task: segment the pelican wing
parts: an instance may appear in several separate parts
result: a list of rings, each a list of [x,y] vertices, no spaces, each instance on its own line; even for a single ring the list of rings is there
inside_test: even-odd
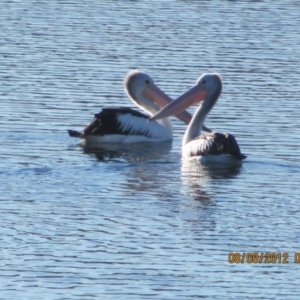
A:
[[[121,135],[142,135],[148,137],[152,137],[155,132],[159,132],[162,128],[157,128],[162,126],[156,122],[149,123],[148,120],[149,116],[129,108],[123,107],[119,108],[104,108],[100,113],[96,114],[92,121],[81,133],[77,131],[71,130],[68,131],[70,136],[83,138],[88,135],[112,135],[116,134]]]
[[[189,147],[188,153],[190,157],[198,156],[213,155],[218,155],[225,154],[230,155],[239,159],[243,159],[247,157],[242,154],[234,136],[230,134],[224,133],[210,133],[208,134],[202,135],[194,139],[185,146]]]

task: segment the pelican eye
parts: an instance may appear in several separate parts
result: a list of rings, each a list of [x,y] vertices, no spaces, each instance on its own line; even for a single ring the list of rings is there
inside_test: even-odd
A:
[[[202,83],[205,84],[206,82],[206,80],[203,80]]]
[[[149,80],[145,80],[146,85],[147,84],[150,84],[150,81]]]

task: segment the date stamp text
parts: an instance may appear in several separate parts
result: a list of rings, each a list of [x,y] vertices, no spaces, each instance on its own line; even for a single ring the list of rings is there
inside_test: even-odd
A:
[[[298,253],[296,252],[293,257],[289,257],[291,256],[286,252],[260,252],[262,253],[256,252],[247,252],[249,253],[243,252],[245,253],[238,252],[232,253],[234,252],[230,252],[229,254],[228,252],[228,262],[232,264],[246,263],[261,264],[261,263],[268,264],[273,264],[277,263],[284,264],[288,264],[291,260],[295,263],[300,263],[300,252]]]

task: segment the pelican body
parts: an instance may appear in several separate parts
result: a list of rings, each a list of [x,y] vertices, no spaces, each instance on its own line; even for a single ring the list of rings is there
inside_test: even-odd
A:
[[[154,122],[148,122],[149,116],[133,109],[124,107],[117,108],[105,108],[95,116],[91,123],[81,132],[73,130],[68,130],[69,136],[80,138],[87,143],[99,144],[106,143],[127,143],[150,142],[160,142],[172,140],[173,136],[173,130],[171,120],[167,117]],[[150,76],[137,70],[133,70],[129,72],[124,81],[124,87],[129,97],[136,105],[149,114],[152,115],[159,111],[163,107],[172,101],[154,82]],[[192,117],[187,111],[182,111],[175,116],[188,125]],[[211,131],[205,127],[204,127],[204,130]]]
[[[161,118],[165,118],[173,114],[178,113],[190,106],[202,102],[194,114],[183,137],[182,146],[182,157],[190,159],[195,159],[195,158],[204,163],[216,162],[219,163],[233,163],[240,162],[247,157],[241,153],[238,143],[233,135],[226,133],[219,133],[211,132],[207,134],[201,135],[201,130],[206,117],[217,101],[222,91],[222,80],[219,74],[211,73],[213,74],[204,74],[198,79],[195,86],[152,116],[149,120],[156,120]]]

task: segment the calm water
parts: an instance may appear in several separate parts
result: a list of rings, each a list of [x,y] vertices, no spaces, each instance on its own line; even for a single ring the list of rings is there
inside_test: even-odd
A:
[[[300,264],[294,263],[294,254],[300,252],[300,224],[299,193],[300,171],[299,146],[300,5],[298,1],[180,1],[57,1],[13,1],[3,0],[0,12],[0,63],[1,131],[0,210],[1,214],[0,299],[196,299],[201,297],[211,299],[299,299]],[[203,72],[219,72],[224,80],[223,94],[205,124],[215,130],[233,133],[248,158],[240,168],[214,168],[180,161],[180,142],[186,126],[174,119],[174,143],[107,148],[95,151],[81,148],[65,131],[70,128],[81,130],[103,106],[132,105],[123,90],[122,81],[131,68],[138,68],[150,74],[161,88],[174,98],[192,86]],[[230,264],[227,257],[230,252],[237,253],[272,252],[289,254],[289,263]]]

